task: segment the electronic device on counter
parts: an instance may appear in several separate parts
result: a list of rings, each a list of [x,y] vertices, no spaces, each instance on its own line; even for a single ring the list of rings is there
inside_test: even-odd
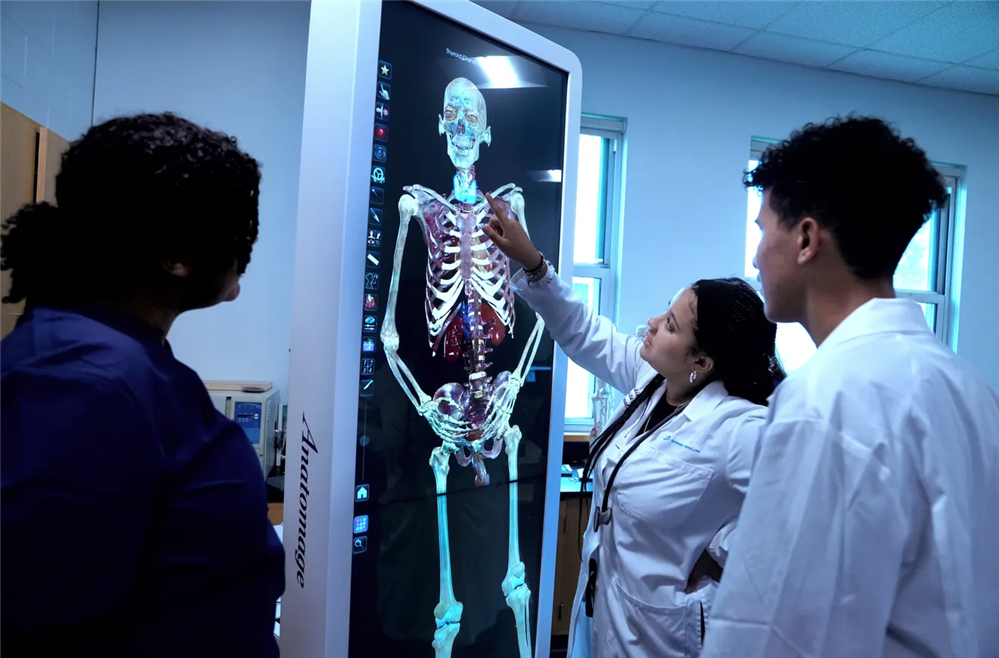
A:
[[[268,476],[275,465],[276,453],[276,441],[280,411],[280,394],[269,382],[206,381],[205,385],[216,409],[241,427],[257,453],[264,477]]]

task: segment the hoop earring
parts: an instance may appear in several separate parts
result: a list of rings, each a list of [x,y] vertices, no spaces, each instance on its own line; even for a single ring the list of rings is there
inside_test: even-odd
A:
[[[689,381],[692,385],[696,380],[697,378],[697,374],[696,372],[692,370],[689,376]]]

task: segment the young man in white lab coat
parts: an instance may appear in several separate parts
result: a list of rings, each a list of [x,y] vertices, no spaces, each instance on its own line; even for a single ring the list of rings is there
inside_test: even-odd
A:
[[[743,182],[765,193],[758,221],[763,233],[756,258],[770,320],[802,323],[819,348],[809,363],[786,380],[774,394],[739,523],[741,531],[728,558],[702,654],[704,658],[870,658],[887,657],[994,658],[999,653],[999,398],[977,371],[934,338],[917,303],[894,296],[893,275],[902,254],[928,214],[947,200],[946,190],[922,150],[878,119],[848,118],[806,127],[767,152]]]

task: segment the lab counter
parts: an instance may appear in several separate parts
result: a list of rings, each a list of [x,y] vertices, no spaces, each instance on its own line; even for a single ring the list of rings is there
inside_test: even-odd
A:
[[[559,538],[557,548],[555,580],[553,602],[552,636],[567,636],[569,631],[570,615],[575,594],[581,561],[580,556],[582,542],[581,537],[589,518],[592,496],[592,482],[587,483],[585,491],[581,491],[578,470],[561,478],[560,487]]]

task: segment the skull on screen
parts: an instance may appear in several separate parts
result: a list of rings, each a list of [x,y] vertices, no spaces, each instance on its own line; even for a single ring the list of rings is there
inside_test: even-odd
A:
[[[439,116],[439,133],[447,136],[448,154],[455,167],[459,169],[468,169],[478,160],[480,144],[489,145],[491,140],[490,129],[487,124],[486,105],[482,94],[472,82],[464,78],[456,78],[450,82],[445,91],[443,116]]]

